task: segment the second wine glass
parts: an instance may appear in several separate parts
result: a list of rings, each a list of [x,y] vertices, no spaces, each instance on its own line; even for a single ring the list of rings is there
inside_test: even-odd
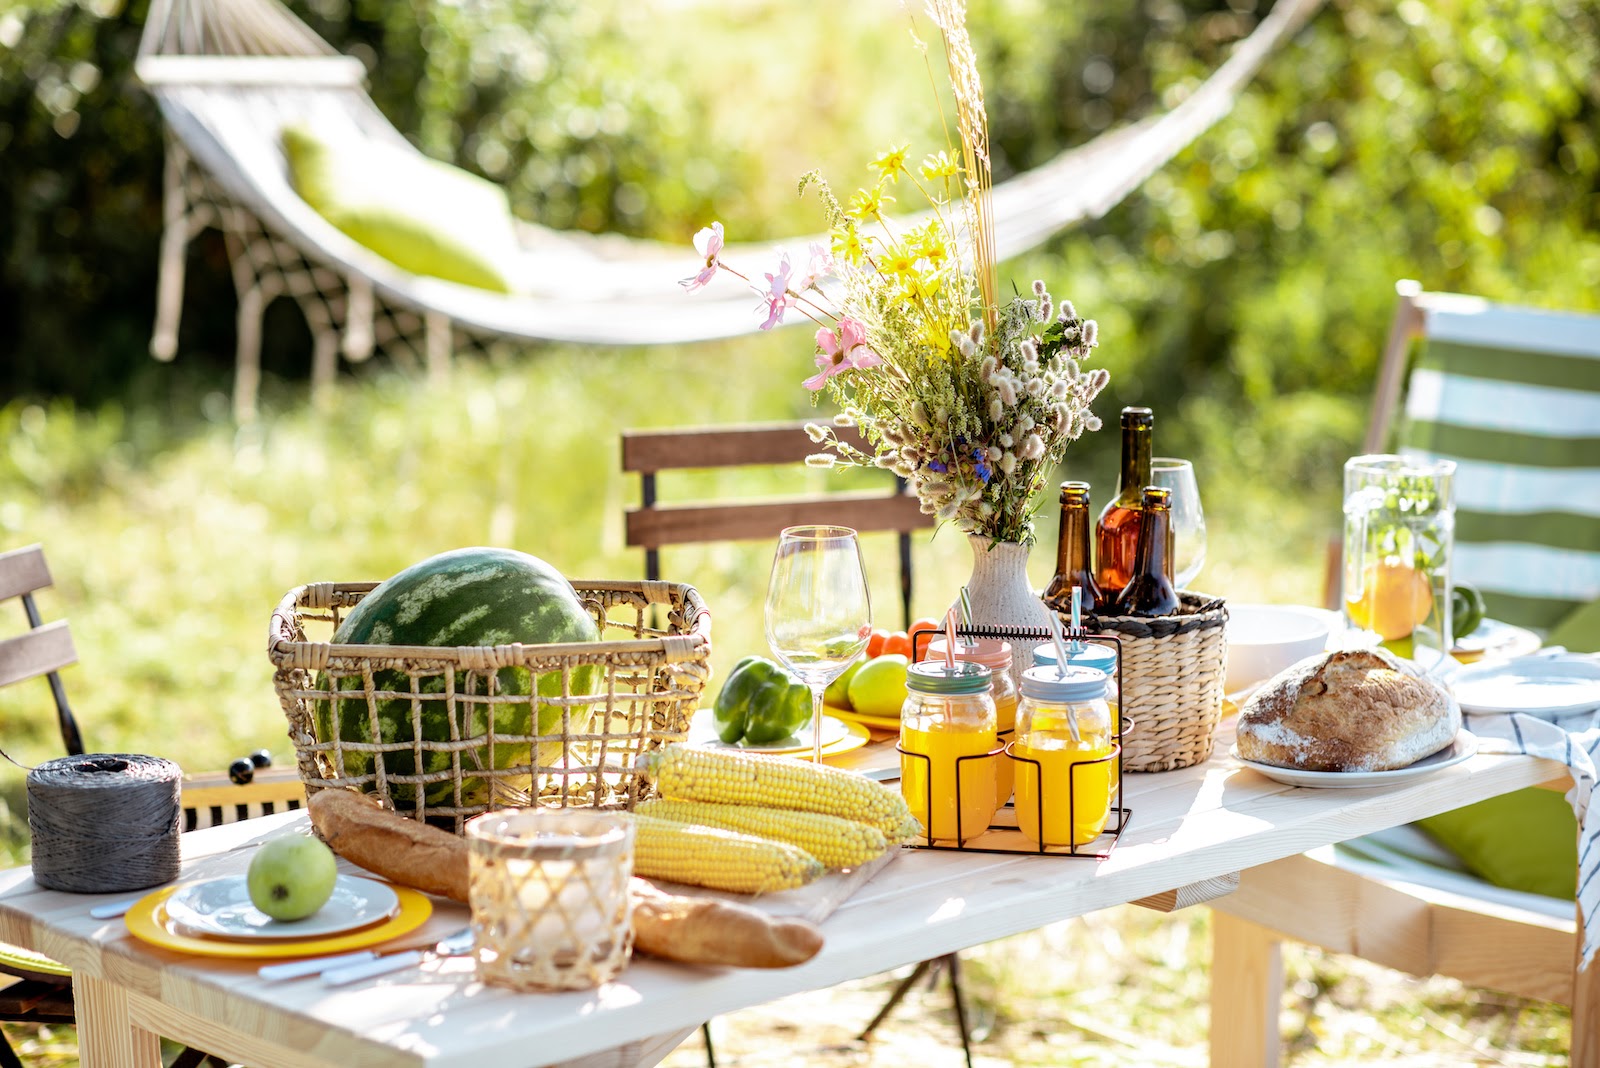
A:
[[[1171,490],[1171,527],[1172,542],[1169,553],[1173,569],[1172,579],[1175,589],[1187,589],[1202,567],[1206,557],[1206,524],[1193,466],[1189,460],[1167,457],[1154,457],[1151,462],[1151,484]]]
[[[811,689],[813,700],[812,730],[814,759],[820,764],[824,689],[863,653],[871,633],[871,608],[865,570],[855,530],[842,526],[798,526],[782,530],[775,555],[765,605],[765,630],[768,643],[776,657]]]

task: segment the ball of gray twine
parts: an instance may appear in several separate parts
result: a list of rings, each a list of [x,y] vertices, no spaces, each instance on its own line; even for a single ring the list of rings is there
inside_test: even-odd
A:
[[[33,841],[32,864],[35,881],[45,888],[82,893],[101,893],[138,890],[176,879],[180,871],[180,806],[181,768],[169,759],[137,754],[92,754],[50,760],[34,768],[27,776],[29,823]]]

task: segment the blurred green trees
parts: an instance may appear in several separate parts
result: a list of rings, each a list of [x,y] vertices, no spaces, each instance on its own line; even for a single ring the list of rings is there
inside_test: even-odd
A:
[[[1174,452],[1220,436],[1236,437],[1239,455],[1290,452],[1319,467],[1351,444],[1397,277],[1529,303],[1583,307],[1600,300],[1600,150],[1596,144],[1600,17],[1587,2],[1333,0],[1243,95],[1230,116],[1105,219],[1065,235],[1010,269],[1020,285],[1039,275],[1101,315],[1114,369],[1111,403],[1146,402],[1182,413]],[[843,186],[882,144],[910,139],[919,150],[940,136],[925,74],[892,4],[635,5],[558,0],[480,0],[474,3],[294,0],[292,8],[335,46],[365,60],[378,106],[424,149],[507,184],[520,214],[562,229],[614,230],[678,241],[714,215],[740,238],[816,229],[816,206],[793,198],[793,178],[819,163]],[[147,359],[160,215],[161,122],[131,72],[147,0],[16,0],[0,17],[0,368],[0,396],[67,394],[89,400],[155,389],[175,372]],[[1028,168],[1110,126],[1181,98],[1256,24],[1258,0],[1099,0],[1070,6],[1045,0],[974,0],[970,20],[986,79],[998,175]],[[192,250],[180,372],[225,373],[232,346],[234,302],[219,241],[206,237]],[[268,370],[305,374],[304,331],[286,306],[268,323]]]

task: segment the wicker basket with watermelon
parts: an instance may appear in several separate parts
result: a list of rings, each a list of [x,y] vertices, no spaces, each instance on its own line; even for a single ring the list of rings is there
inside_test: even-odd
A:
[[[710,672],[710,615],[693,587],[661,582],[570,581],[537,557],[507,549],[473,548],[444,553],[409,567],[382,583],[312,583],[286,593],[271,621],[268,654],[306,790],[353,787],[376,795],[398,811],[459,831],[466,819],[492,808],[533,804],[629,808],[649,795],[649,783],[635,771],[640,754],[684,738]],[[655,605],[665,628],[648,625]]]

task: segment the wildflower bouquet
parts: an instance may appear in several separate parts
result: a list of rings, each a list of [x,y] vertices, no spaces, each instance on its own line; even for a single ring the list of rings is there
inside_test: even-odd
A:
[[[816,321],[816,373],[803,384],[816,393],[826,390],[843,410],[839,422],[858,425],[874,450],[869,455],[839,440],[830,426],[812,425],[807,430],[825,450],[808,459],[814,466],[878,465],[906,479],[929,514],[996,541],[1032,542],[1032,502],[1071,441],[1101,425],[1089,406],[1108,381],[1108,371],[1082,367],[1097,343],[1096,323],[1080,318],[1070,301],[1054,301],[1042,281],[1002,305],[997,295],[987,130],[982,90],[964,20],[964,0],[928,0],[928,11],[943,35],[959,122],[960,150],[937,151],[912,168],[908,146],[889,149],[870,164],[877,178],[843,204],[816,171],[801,177],[799,189],[817,188],[827,215],[830,248],[814,242],[806,268],[796,275],[786,254],[762,283],[750,279],[722,261],[724,232],[717,222],[694,238],[705,266],[682,284],[695,290],[723,270],[743,279],[760,293],[768,330],[792,310]],[[906,186],[915,190],[929,208],[911,219],[893,220],[885,209]]]

